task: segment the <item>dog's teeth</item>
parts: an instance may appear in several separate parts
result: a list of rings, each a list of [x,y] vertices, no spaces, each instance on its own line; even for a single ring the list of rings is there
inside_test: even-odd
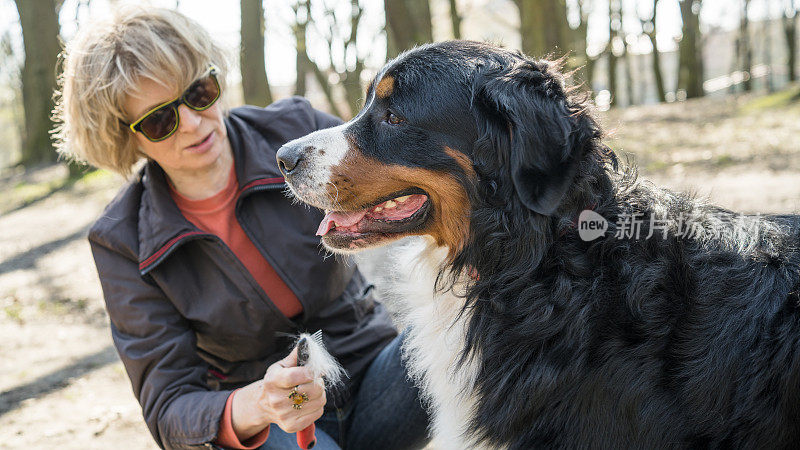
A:
[[[390,200],[386,202],[385,201],[384,205],[386,209],[388,209],[396,207],[397,203],[392,200]]]
[[[374,208],[374,211],[377,212],[381,212],[384,208],[380,206],[378,206]]]
[[[410,196],[411,195],[407,195],[405,196],[399,197],[394,200],[397,201],[399,203],[405,202]]]

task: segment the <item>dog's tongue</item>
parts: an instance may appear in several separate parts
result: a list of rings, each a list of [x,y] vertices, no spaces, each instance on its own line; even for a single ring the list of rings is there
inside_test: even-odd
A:
[[[366,214],[368,210],[360,210],[362,211],[346,212],[339,212],[335,211],[327,212],[320,224],[316,234],[319,236],[323,236],[329,232],[335,225],[339,227],[346,228],[357,224]]]

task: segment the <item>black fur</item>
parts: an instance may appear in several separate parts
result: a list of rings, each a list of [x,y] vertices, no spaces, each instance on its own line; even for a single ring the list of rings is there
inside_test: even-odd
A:
[[[553,65],[478,44],[443,44],[472,49],[478,59],[488,53],[490,62],[465,76],[472,81],[479,134],[473,153],[481,179],[496,182],[501,200],[483,197],[474,204],[469,245],[458,255],[453,268],[458,272],[474,266],[480,276],[466,295],[471,318],[464,357],[479,359],[478,407],[471,429],[488,443],[522,449],[537,447],[705,447],[780,448],[800,445],[800,318],[797,292],[800,287],[800,220],[796,217],[750,217],[740,221],[739,215],[617,175],[615,159],[600,141],[601,133],[584,102],[569,98]],[[568,225],[588,205],[613,224],[621,214],[641,214],[646,224],[654,210],[673,218],[694,216],[703,226],[699,236],[679,239],[679,229],[642,240],[614,238],[614,226],[604,239],[584,243]],[[760,234],[743,231],[756,222]]]
[[[464,309],[471,315],[463,358],[476,360],[480,368],[476,387],[477,407],[470,430],[484,443],[515,449],[546,448],[656,448],[673,447],[798,448],[800,441],[800,221],[797,216],[743,216],[653,186],[617,169],[617,158],[601,142],[602,132],[590,113],[587,100],[570,94],[556,64],[474,42],[448,42],[419,47],[389,63],[385,71],[397,80],[392,97],[369,106],[347,131],[370,156],[395,164],[426,166],[458,173],[472,201],[469,241],[447,269],[456,274],[478,273],[467,290]],[[580,211],[590,207],[611,222],[608,234],[589,243],[581,239],[572,224]],[[645,240],[652,215],[674,219],[691,216],[696,227],[694,236],[681,236],[682,229],[654,230],[654,236]],[[642,239],[615,237],[617,219],[636,213],[643,219]],[[470,178],[441,151],[445,144],[466,154],[473,162],[478,179]],[[374,121],[390,109],[402,115],[407,122],[391,129]]]

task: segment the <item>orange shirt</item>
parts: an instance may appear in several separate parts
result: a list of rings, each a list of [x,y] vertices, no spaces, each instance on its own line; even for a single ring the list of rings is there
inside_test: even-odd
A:
[[[295,295],[265,259],[245,233],[235,216],[234,211],[239,192],[235,171],[232,166],[228,182],[223,190],[209,198],[198,200],[191,200],[182,196],[170,185],[170,191],[173,199],[184,216],[201,230],[217,235],[234,253],[282,313],[287,317],[291,318],[302,312],[302,306]]]

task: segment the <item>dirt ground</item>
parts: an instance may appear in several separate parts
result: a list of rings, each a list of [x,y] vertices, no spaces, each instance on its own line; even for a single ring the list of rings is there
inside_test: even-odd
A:
[[[98,282],[85,236],[88,228],[123,181],[112,175],[96,172],[71,185],[62,183],[66,171],[59,167],[50,167],[27,173],[0,172],[0,372],[0,448],[154,449],[123,368],[112,346]],[[602,114],[602,123],[613,132],[608,141],[618,154],[633,153],[642,177],[675,189],[691,190],[713,202],[735,210],[756,213],[800,212],[800,101],[789,101],[792,92],[765,97],[742,97],[719,100],[709,99],[657,106],[639,107]],[[380,259],[383,254],[373,252],[372,259]]]

